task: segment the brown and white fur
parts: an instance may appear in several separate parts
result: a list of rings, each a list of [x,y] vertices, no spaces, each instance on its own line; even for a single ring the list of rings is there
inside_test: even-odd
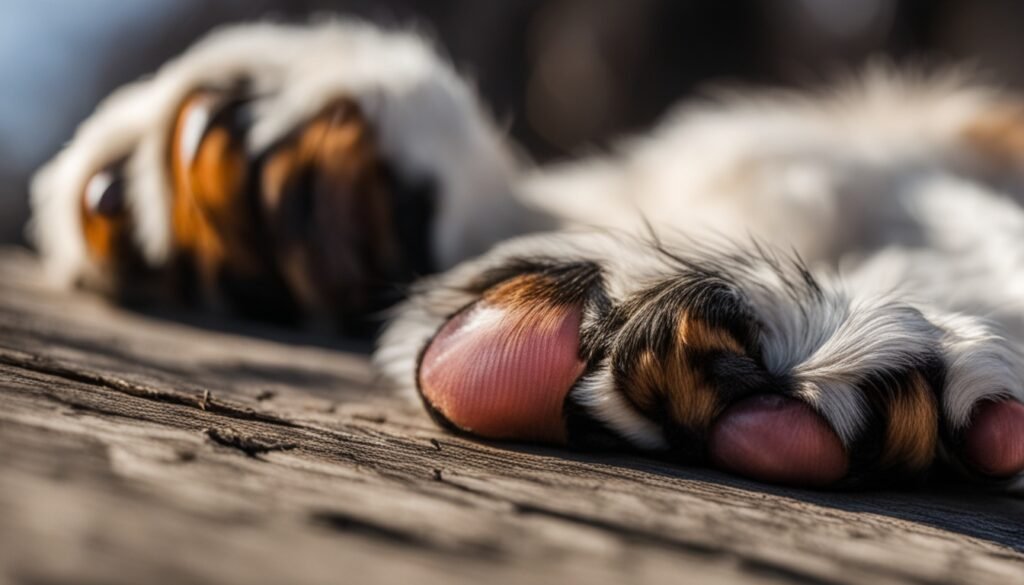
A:
[[[362,23],[334,21],[305,26],[247,25],[219,31],[155,74],[112,95],[34,182],[32,235],[57,283],[95,283],[114,291],[188,265],[208,306],[232,305],[221,278],[225,273],[273,286],[280,294],[256,298],[255,314],[281,301],[310,318],[352,319],[382,306],[363,299],[378,289],[346,287],[373,277],[401,281],[428,270],[440,272],[418,282],[381,336],[375,361],[390,380],[421,396],[432,415],[455,430],[491,438],[546,441],[587,448],[635,449],[690,463],[707,463],[766,480],[813,485],[841,485],[919,477],[939,465],[1009,489],[1024,489],[1024,351],[1024,255],[1024,102],[955,70],[924,75],[876,68],[821,93],[733,93],[682,105],[654,130],[605,155],[547,168],[529,167],[491,122],[476,96],[428,42],[410,32],[382,31]],[[115,228],[131,232],[115,246],[90,241],[88,185],[114,165],[124,179],[124,209]],[[408,185],[427,185],[427,203],[411,222],[396,211]],[[146,270],[124,272],[103,250],[119,248]],[[297,197],[303,214],[280,203]]]

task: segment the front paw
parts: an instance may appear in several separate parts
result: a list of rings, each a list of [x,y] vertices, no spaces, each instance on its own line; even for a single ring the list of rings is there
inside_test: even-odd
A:
[[[946,405],[974,367],[955,367],[945,329],[898,296],[851,291],[829,277],[816,278],[799,262],[760,248],[683,246],[666,248],[604,234],[557,234],[516,240],[421,287],[383,337],[377,359],[386,372],[416,389],[433,416],[453,429],[488,438],[541,441],[587,448],[634,448],[684,463],[709,465],[764,481],[819,487],[888,483],[924,477],[958,436],[966,443],[955,451],[969,457],[974,470],[1013,476],[1021,471],[1018,424],[1018,402],[981,408],[962,434],[952,433]]]

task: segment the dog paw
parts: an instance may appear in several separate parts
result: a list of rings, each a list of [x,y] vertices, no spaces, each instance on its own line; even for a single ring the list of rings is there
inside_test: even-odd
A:
[[[921,478],[936,465],[950,463],[969,475],[990,480],[1013,478],[1024,470],[1024,414],[1012,353],[1002,340],[960,317],[936,317],[892,292],[875,291],[807,270],[798,260],[759,247],[707,246],[690,241],[669,247],[606,234],[565,233],[529,237],[505,243],[486,256],[421,284],[382,338],[376,360],[386,374],[418,392],[430,414],[448,428],[489,439],[538,441],[583,448],[643,450],[682,463],[708,465],[762,481],[818,487],[859,485]]]
[[[353,324],[396,299],[399,284],[482,251],[492,242],[522,230],[517,209],[506,194],[516,166],[507,146],[470,89],[424,40],[410,32],[386,31],[361,23],[332,21],[304,26],[261,24],[230,27],[216,32],[149,78],[115,92],[82,124],[69,146],[39,172],[34,182],[31,233],[51,273],[63,284],[83,284],[118,294],[146,282],[175,297],[262,318],[280,312]],[[483,226],[472,217],[499,217]]]

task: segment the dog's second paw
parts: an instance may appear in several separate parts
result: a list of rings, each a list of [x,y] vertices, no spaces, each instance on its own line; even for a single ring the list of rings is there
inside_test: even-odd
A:
[[[444,268],[523,228],[522,210],[507,196],[516,165],[507,146],[469,87],[424,39],[410,32],[386,31],[360,22],[328,21],[304,26],[258,24],[230,27],[217,31],[149,78],[115,92],[80,128],[70,145],[39,172],[33,186],[32,236],[52,274],[64,284],[78,283],[119,294],[142,283],[153,284],[171,297],[266,318],[277,314],[340,322],[343,330],[365,324],[366,317],[396,299],[399,286],[417,275]]]
[[[423,285],[382,339],[377,361],[389,375],[417,389],[428,410],[447,427],[485,438],[538,441],[588,448],[636,448],[685,463],[706,464],[764,481],[811,486],[838,486],[919,478],[943,457],[972,475],[990,479],[1014,477],[1024,471],[1024,413],[1010,369],[983,379],[981,370],[999,362],[1011,369],[1012,357],[995,337],[965,338],[968,328],[951,320],[933,319],[895,295],[849,288],[826,277],[816,278],[797,261],[757,248],[705,248],[692,244],[670,249],[603,234],[557,234],[511,241],[488,255]]]

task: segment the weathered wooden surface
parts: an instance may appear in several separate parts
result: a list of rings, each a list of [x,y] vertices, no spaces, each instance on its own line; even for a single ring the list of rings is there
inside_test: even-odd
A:
[[[952,489],[907,493],[819,493],[772,488],[709,471],[674,467],[637,458],[585,456],[553,450],[474,442],[439,432],[417,408],[374,386],[364,352],[322,339],[227,323],[197,323],[121,311],[86,295],[64,295],[40,288],[34,264],[25,253],[0,251],[0,582],[38,583],[488,583],[748,582],[753,583],[1024,583],[1024,501]]]

